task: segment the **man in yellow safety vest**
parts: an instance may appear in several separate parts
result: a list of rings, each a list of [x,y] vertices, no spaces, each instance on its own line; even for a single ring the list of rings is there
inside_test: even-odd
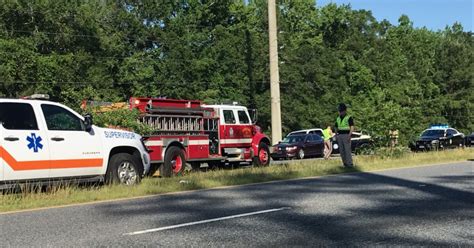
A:
[[[335,127],[336,129],[337,135],[336,137],[341,157],[344,167],[353,167],[351,144],[351,136],[354,129],[354,121],[352,117],[346,113],[348,107],[344,103],[340,103],[338,107],[339,116],[336,119]]]

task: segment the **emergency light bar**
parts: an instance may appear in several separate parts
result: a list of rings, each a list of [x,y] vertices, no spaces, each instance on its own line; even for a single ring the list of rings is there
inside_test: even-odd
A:
[[[41,100],[49,100],[50,98],[48,94],[32,94],[34,95],[22,97],[22,99],[26,99]]]
[[[447,124],[431,124],[430,127],[430,129],[445,129],[449,128],[449,125]]]

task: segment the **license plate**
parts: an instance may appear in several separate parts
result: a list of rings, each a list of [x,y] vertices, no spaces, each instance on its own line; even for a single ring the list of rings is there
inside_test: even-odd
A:
[[[419,148],[425,148],[425,146],[423,145],[419,145]]]

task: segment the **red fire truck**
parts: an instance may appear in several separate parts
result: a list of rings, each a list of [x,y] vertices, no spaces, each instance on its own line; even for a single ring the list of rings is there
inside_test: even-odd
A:
[[[211,105],[206,105],[197,100],[184,100],[153,98],[131,97],[129,104],[130,109],[137,109],[141,112],[140,122],[147,124],[152,128],[153,132],[144,142],[150,153],[152,165],[161,175],[166,177],[182,173],[186,168],[186,164],[190,164],[194,168],[199,168],[202,163],[206,163],[211,167],[227,164],[248,162],[258,166],[267,166],[270,161],[270,140],[255,123],[255,118],[251,118],[246,107],[235,104]]]

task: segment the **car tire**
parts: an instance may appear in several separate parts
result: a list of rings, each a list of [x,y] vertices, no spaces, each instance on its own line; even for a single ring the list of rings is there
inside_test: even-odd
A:
[[[298,159],[304,159],[305,158],[305,154],[303,149],[301,149],[299,150],[297,155]]]
[[[106,184],[116,184],[133,185],[138,184],[141,180],[141,176],[143,173],[143,166],[140,166],[140,161],[136,157],[131,155],[127,153],[116,153],[110,158],[106,174],[105,180]]]
[[[170,177],[180,175],[185,171],[186,167],[186,161],[184,152],[182,148],[175,146],[171,146],[173,147],[168,148],[165,154],[164,161],[163,163],[160,167],[160,175],[163,177]]]
[[[269,146],[265,143],[261,142],[259,145],[257,156],[255,156],[253,160],[253,164],[256,166],[268,166],[270,162],[270,155]]]

